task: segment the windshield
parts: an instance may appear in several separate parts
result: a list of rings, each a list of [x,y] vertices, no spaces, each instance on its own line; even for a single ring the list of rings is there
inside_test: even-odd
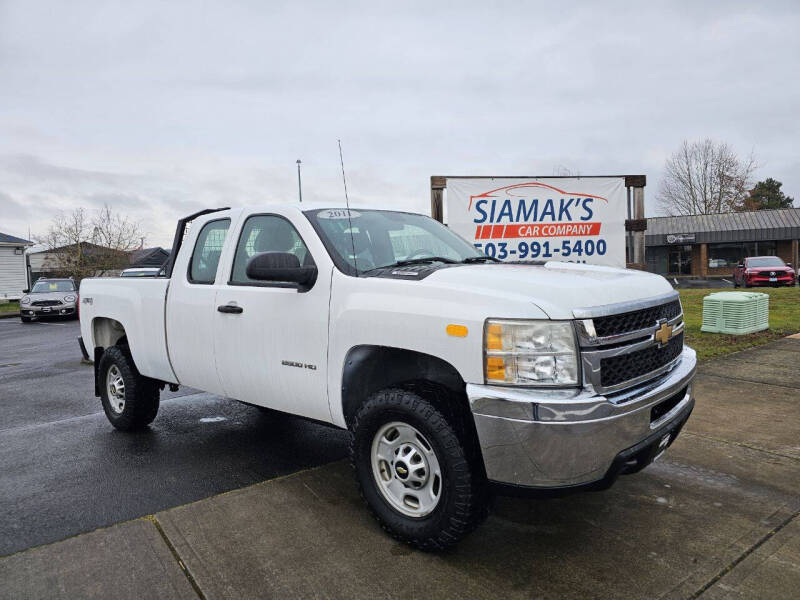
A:
[[[761,257],[759,258],[751,258],[747,259],[747,263],[748,267],[784,267],[786,266],[783,260],[777,257]]]
[[[75,291],[74,283],[71,281],[43,281],[35,283],[30,293],[66,292]]]
[[[338,267],[349,274],[362,273],[378,268],[391,266],[403,261],[422,259],[427,257],[443,259],[442,262],[461,262],[469,258],[483,256],[475,247],[432,218],[418,214],[377,210],[357,210],[337,209],[312,210],[305,213],[325,244]]]

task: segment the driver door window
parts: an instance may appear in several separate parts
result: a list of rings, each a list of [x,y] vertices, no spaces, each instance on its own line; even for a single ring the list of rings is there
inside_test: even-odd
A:
[[[283,217],[272,215],[256,215],[248,218],[242,229],[234,258],[230,283],[240,285],[263,285],[263,283],[249,278],[246,274],[246,266],[249,259],[256,254],[264,252],[280,252],[293,254],[297,257],[301,266],[313,266],[314,262],[305,244],[299,234],[291,223]]]

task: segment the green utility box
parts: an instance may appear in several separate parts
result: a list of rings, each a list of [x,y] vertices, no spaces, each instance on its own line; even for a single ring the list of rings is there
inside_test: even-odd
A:
[[[768,315],[769,294],[750,292],[718,292],[706,296],[703,301],[703,315],[701,331],[739,335],[761,331],[769,328]]]

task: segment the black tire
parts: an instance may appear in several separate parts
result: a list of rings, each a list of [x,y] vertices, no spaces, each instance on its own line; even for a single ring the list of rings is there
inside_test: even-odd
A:
[[[20,319],[22,323],[30,323],[32,320],[32,318],[30,317],[20,316]]]
[[[469,451],[468,434],[462,433],[430,402],[413,392],[399,389],[386,389],[372,395],[357,412],[351,427],[350,458],[362,496],[383,529],[395,538],[424,551],[441,550],[456,543],[480,524],[487,515],[487,484],[480,457]],[[441,491],[438,503],[429,515],[418,517],[406,516],[393,507],[379,489],[372,467],[371,456],[373,440],[383,426],[392,422],[407,424],[418,430],[431,445],[441,469]]]
[[[123,431],[131,431],[145,427],[154,420],[158,412],[160,391],[156,381],[140,374],[137,369],[127,348],[128,347],[112,346],[105,350],[100,361],[98,370],[102,405],[109,422],[116,428]],[[108,373],[115,366],[124,381],[124,408],[119,412],[111,406],[109,387],[107,383]]]

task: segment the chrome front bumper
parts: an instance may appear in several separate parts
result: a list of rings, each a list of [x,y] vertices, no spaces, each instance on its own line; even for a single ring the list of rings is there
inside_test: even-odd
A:
[[[691,383],[696,369],[696,353],[686,346],[680,359],[669,372],[650,382],[614,395],[604,396],[589,390],[537,390],[468,384],[467,392],[476,427],[488,478],[495,482],[531,488],[563,488],[603,481],[628,450],[652,438],[659,442],[658,433],[664,431],[663,444],[671,443],[674,435],[666,439],[666,433],[682,426],[693,406]],[[671,409],[653,420],[653,408],[665,401],[675,403]]]

